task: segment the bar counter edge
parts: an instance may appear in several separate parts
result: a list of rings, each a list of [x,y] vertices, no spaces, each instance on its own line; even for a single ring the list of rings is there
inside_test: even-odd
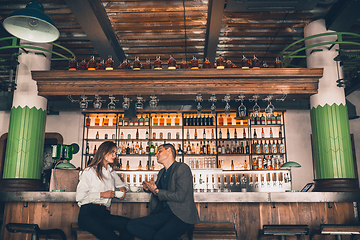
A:
[[[198,192],[194,193],[195,202],[200,203],[259,203],[263,203],[270,202],[274,203],[307,202],[360,202],[360,191],[357,192],[281,192],[266,192],[262,193],[256,192],[222,192],[206,193]],[[23,192],[0,192],[0,202],[76,202],[75,198],[76,192],[41,192],[21,191]],[[143,192],[138,193],[128,192],[123,200],[113,199],[112,202],[145,203],[150,201],[150,194]]]

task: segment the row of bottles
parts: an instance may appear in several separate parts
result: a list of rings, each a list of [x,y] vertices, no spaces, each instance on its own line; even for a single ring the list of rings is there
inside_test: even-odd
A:
[[[281,125],[281,114],[279,113],[275,114],[271,114],[269,115],[263,114],[251,114],[250,120],[250,124],[253,125]]]
[[[94,124],[92,124],[92,118],[88,115],[85,120],[85,126],[149,126],[149,122],[150,120],[148,115],[142,116],[144,115],[140,115],[140,117],[138,117],[130,119],[123,119],[122,115],[119,115],[118,119],[116,115],[112,117],[112,121],[111,122],[107,115],[101,119],[98,115],[94,118]]]
[[[69,70],[114,70],[114,62],[111,55],[109,55],[107,60],[101,60],[100,63],[97,63],[92,55],[87,63],[84,58],[79,64],[74,56],[69,62]],[[201,67],[198,60],[194,55],[189,64],[184,58],[178,66],[176,60],[171,54],[167,62],[168,66],[167,70],[168,69],[200,69]],[[163,63],[160,57],[161,56],[157,56],[153,63],[151,61],[149,57],[143,65],[137,55],[132,63],[132,68],[133,70],[148,69],[152,69],[161,70],[163,66]],[[256,69],[263,68],[269,68],[268,64],[264,61],[262,65],[259,59],[258,59],[255,54],[251,62],[244,54],[240,64],[242,69],[247,69],[252,68]],[[229,58],[226,62],[222,55],[215,59],[214,68],[220,69],[229,68],[238,68]],[[118,67],[118,69],[131,69],[130,62],[126,58]],[[207,69],[212,67],[211,63],[208,58],[205,58],[202,67],[203,68]],[[274,65],[275,68],[281,68],[282,64],[279,58],[276,58]]]
[[[129,160],[127,160],[127,162],[125,166],[123,166],[122,161],[122,159],[120,158],[117,165],[115,166],[115,170],[141,170],[139,171],[146,170],[155,170],[155,161],[151,161],[151,164],[149,168],[149,162],[147,161],[143,161],[146,162],[146,165],[143,165],[141,160],[139,160],[139,164],[136,166],[131,166]]]

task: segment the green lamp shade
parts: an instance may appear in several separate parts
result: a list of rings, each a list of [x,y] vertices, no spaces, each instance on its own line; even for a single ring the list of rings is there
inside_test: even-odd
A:
[[[291,161],[287,162],[281,165],[280,169],[289,168],[294,168],[301,167],[301,165],[299,163]]]
[[[42,4],[36,1],[32,1],[27,4],[26,9],[21,9],[14,12],[7,18],[3,21],[3,25],[6,30],[11,34],[21,39],[33,42],[42,43],[52,42],[58,39],[60,34],[54,23],[49,16],[44,13],[44,9]]]
[[[63,162],[59,164],[55,167],[58,169],[76,169],[76,167],[72,164],[68,162]]]

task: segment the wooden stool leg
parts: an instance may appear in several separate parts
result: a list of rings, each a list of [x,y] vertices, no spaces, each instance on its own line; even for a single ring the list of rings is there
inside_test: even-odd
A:
[[[281,237],[280,235],[280,240],[286,240],[286,236],[282,235]]]

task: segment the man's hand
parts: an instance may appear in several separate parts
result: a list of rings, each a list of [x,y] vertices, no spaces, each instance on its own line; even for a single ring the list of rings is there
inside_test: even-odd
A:
[[[100,197],[103,198],[114,198],[115,196],[115,191],[109,191],[111,190],[104,192],[102,192],[100,193]]]
[[[143,184],[144,189],[148,191],[150,191],[155,194],[155,193],[158,193],[154,191],[158,191],[158,189],[154,181],[144,181]]]

